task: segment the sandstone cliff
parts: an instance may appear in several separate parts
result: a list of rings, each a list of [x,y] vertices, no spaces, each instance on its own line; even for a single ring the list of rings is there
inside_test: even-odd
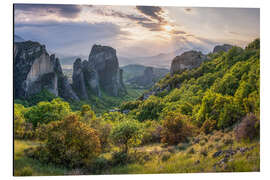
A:
[[[49,56],[44,45],[42,45],[37,42],[26,41],[24,42],[20,42],[14,43],[14,90],[15,98],[24,98],[37,93],[41,91],[42,89],[46,89],[55,95],[60,96],[66,99],[77,100],[79,99],[74,93],[71,88],[71,86],[67,83],[66,79],[63,74],[59,61],[54,55]]]

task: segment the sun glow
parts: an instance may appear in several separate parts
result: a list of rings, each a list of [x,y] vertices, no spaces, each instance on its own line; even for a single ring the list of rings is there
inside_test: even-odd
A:
[[[162,27],[167,31],[169,31],[173,30],[173,27],[171,25],[166,25]]]

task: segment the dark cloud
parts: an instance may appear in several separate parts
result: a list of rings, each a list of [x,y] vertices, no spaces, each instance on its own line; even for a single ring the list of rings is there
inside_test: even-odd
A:
[[[155,6],[136,6],[137,9],[142,13],[147,16],[151,18],[160,21],[158,22],[163,22],[164,20],[164,18],[160,15],[164,12],[161,7]]]
[[[151,21],[151,20],[145,17],[133,15],[131,14],[127,14],[117,11],[111,10],[97,9],[93,12],[97,12],[95,13],[106,16],[112,16],[117,17],[124,18],[139,22],[144,21]]]
[[[18,10],[23,11],[29,13],[33,13],[33,14],[42,16],[50,14],[54,14],[61,17],[72,18],[77,17],[78,15],[81,11],[81,6],[76,5],[52,4],[15,4],[14,7],[15,11]]]
[[[132,14],[128,14],[117,11],[110,9],[98,9],[94,10],[94,12],[100,15],[109,16],[111,16],[123,18],[131,20],[140,25],[144,27],[149,29],[151,31],[161,31],[163,30],[162,25],[164,25],[164,22],[155,22],[151,19],[147,17],[143,16],[134,15]]]

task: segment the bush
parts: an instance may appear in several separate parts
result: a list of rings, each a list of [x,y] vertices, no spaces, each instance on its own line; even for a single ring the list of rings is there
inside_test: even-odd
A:
[[[239,140],[252,140],[259,137],[260,135],[260,123],[259,119],[254,115],[255,114],[249,113],[242,119],[241,123],[237,126],[236,125],[235,131],[235,135],[238,141]]]
[[[112,165],[115,166],[120,165],[124,165],[128,163],[128,157],[127,153],[123,152],[125,151],[122,151],[118,152],[114,152],[112,155]]]
[[[131,119],[124,119],[122,122],[117,124],[113,129],[111,134],[111,138],[114,144],[116,145],[120,145],[121,148],[124,153],[128,153],[129,146],[130,147],[137,145],[141,143],[141,134],[140,130],[141,128],[139,122],[136,121]]]
[[[142,102],[139,100],[135,100],[137,101],[132,101],[126,102],[121,104],[120,109],[122,113],[124,110],[129,110],[130,111],[134,109],[137,109]]]
[[[71,110],[69,104],[69,103],[63,101],[59,98],[57,98],[50,102],[39,102],[36,106],[32,106],[25,114],[26,122],[32,123],[35,129],[35,126],[36,128],[38,123],[42,124],[44,123],[46,124],[52,121],[57,121],[62,119],[69,114]]]
[[[88,169],[91,173],[100,174],[105,170],[109,168],[110,166],[109,161],[105,158],[101,156],[101,157],[96,158],[93,162],[88,168]]]
[[[155,96],[151,96],[141,104],[140,105],[138,109],[139,109],[139,111],[137,115],[137,117],[139,121],[150,120],[157,120],[159,117],[159,115],[162,110],[164,106],[160,98],[159,98]]]
[[[47,125],[47,136],[45,139],[45,145],[40,147],[35,153],[35,157],[36,157],[42,161],[53,162],[53,163],[63,165],[70,168],[81,167],[82,165],[89,166],[93,160],[98,156],[101,150],[101,147],[97,132],[93,129],[78,120],[79,118],[75,115],[70,115],[61,121],[53,122]]]
[[[208,119],[216,120],[217,122],[217,129],[223,129],[231,126],[240,119],[242,112],[238,107],[234,100],[235,99],[231,96],[224,96],[220,94],[212,92],[213,91],[210,91],[206,92],[202,100],[202,103],[196,115],[196,118],[199,124],[200,125],[201,125]]]
[[[162,143],[165,143],[173,145],[177,144],[180,142],[186,142],[188,141],[188,137],[192,136],[194,133],[195,128],[190,122],[190,121],[187,116],[177,113],[170,112],[164,119],[162,126],[161,139]]]

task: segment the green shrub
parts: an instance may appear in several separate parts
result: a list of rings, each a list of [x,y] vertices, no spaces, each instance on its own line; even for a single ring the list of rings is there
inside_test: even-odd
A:
[[[161,100],[162,99],[155,96],[151,96],[141,104],[139,106],[139,110],[137,114],[137,116],[138,120],[142,122],[142,121],[147,120],[158,120],[160,113],[162,110],[164,106]]]
[[[223,129],[232,125],[238,120],[240,119],[242,112],[238,107],[233,98],[234,97],[228,96],[224,96],[220,94],[212,92],[213,91],[208,91],[203,98],[202,103],[198,112],[196,116],[197,122],[201,125],[208,119],[216,120],[217,122],[217,129]]]
[[[124,110],[129,110],[130,111],[134,109],[137,109],[142,102],[139,100],[135,100],[137,101],[132,101],[126,102],[121,104],[120,109],[122,113]]]
[[[57,121],[62,119],[69,114],[71,110],[70,109],[69,103],[63,101],[59,98],[55,99],[50,102],[39,102],[36,106],[32,106],[25,114],[26,122],[32,123],[35,129],[36,126],[37,128],[37,124],[40,123],[40,124],[44,123],[46,124],[52,121]]]
[[[111,137],[112,140],[115,145],[119,145],[124,153],[128,153],[129,146],[130,147],[137,145],[141,143],[141,127],[139,123],[139,122],[136,121],[131,119],[125,119],[120,123],[116,124],[112,130]]]
[[[122,151],[118,152],[114,152],[112,155],[112,165],[115,166],[120,165],[124,165],[128,163],[128,157],[127,153],[123,152],[125,151]]]

